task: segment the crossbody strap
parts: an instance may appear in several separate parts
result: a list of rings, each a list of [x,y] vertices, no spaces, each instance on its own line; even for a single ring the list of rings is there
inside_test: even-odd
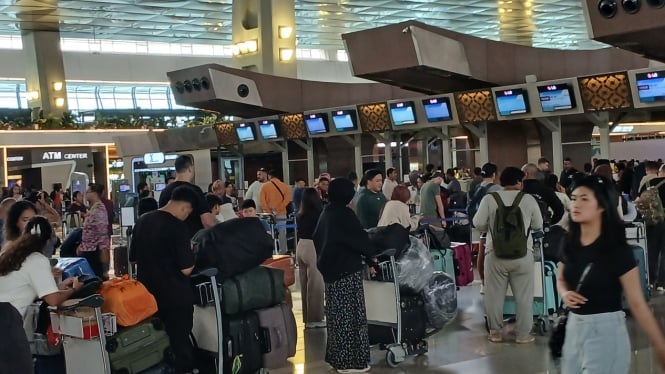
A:
[[[281,190],[274,181],[270,180],[272,181],[270,181],[278,191],[282,197],[283,200],[285,198],[285,196]]]

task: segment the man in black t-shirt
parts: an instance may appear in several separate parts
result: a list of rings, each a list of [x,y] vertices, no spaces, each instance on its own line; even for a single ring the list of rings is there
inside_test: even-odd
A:
[[[161,192],[159,200],[159,207],[162,208],[168,203],[171,198],[173,191],[180,186],[184,186],[192,190],[196,196],[196,200],[192,206],[193,211],[186,221],[188,229],[188,238],[190,239],[201,229],[214,226],[216,222],[212,214],[202,189],[192,183],[195,171],[192,157],[188,155],[179,155],[175,161],[176,175],[175,182],[168,184],[165,189]]]
[[[185,186],[174,189],[167,204],[158,210],[146,213],[139,218],[134,228],[130,246],[130,261],[137,263],[138,280],[143,283],[156,300],[158,305],[158,314],[165,327],[175,359],[175,365],[178,373],[191,371],[194,367],[194,359],[193,348],[189,339],[193,324],[193,304],[194,298],[188,277],[193,270],[195,258],[191,248],[187,227],[184,221],[191,215],[198,198],[195,192],[190,188]]]

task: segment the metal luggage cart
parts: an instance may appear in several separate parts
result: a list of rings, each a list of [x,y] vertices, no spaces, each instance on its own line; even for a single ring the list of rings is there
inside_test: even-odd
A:
[[[391,253],[385,252],[384,256],[390,256],[389,260],[379,263],[379,269],[376,275],[376,280],[372,280],[368,271],[363,283],[365,303],[368,325],[382,326],[391,328],[393,333],[393,341],[388,343],[379,343],[378,348],[386,351],[386,364],[391,367],[396,367],[405,360],[407,356],[424,355],[428,352],[428,345],[426,338],[436,333],[438,329],[428,328],[420,341],[413,343],[404,341],[402,337],[402,323],[399,277],[399,268],[394,256],[394,249]]]

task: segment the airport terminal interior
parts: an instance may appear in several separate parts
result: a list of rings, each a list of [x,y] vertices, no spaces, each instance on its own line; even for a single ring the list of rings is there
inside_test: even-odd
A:
[[[0,169],[2,198],[47,191],[63,214],[76,191],[85,195],[90,182],[101,184],[115,211],[111,247],[127,246],[127,231],[138,218],[135,209],[143,191],[157,200],[176,174],[176,158],[188,154],[197,169],[192,183],[213,194],[213,182],[220,180],[236,213],[260,173],[272,170],[292,189],[300,179],[308,186],[372,170],[395,171],[397,183],[419,191],[418,179],[430,165],[441,172],[444,185],[458,179],[465,198],[464,207],[449,206],[451,227],[469,225],[466,197],[477,168],[492,162],[500,171],[509,166],[548,163],[547,172],[559,176],[606,159],[610,175],[619,181],[627,167],[631,173],[651,160],[664,175],[665,136],[665,0],[142,0],[0,1]],[[480,277],[474,261],[473,280],[457,286],[457,314],[443,328],[424,339],[428,348],[401,361],[376,345],[371,350],[371,373],[560,373],[560,362],[550,355],[549,336],[560,311],[552,308],[534,324],[534,344],[515,344],[515,322],[507,315],[503,343],[489,342]],[[298,334],[296,353],[270,374],[335,373],[326,360],[327,329],[304,324],[302,285],[296,268],[296,283],[290,287]],[[663,373],[649,339],[633,317],[626,317],[631,347],[630,374]],[[661,328],[665,329],[663,285],[657,284],[649,292],[649,306]],[[63,216],[56,226],[62,241],[77,224]],[[109,374],[115,362],[102,348],[103,361],[95,373]],[[476,258],[480,239],[469,233],[463,240]],[[286,244],[295,266],[295,239]],[[627,200],[641,195],[629,186],[625,192]],[[409,202],[412,215],[421,211],[415,200]],[[275,238],[275,254],[287,252],[278,248],[283,238]],[[169,372],[161,366],[145,373]],[[270,235],[279,235],[279,220]],[[643,233],[637,242],[646,247]]]

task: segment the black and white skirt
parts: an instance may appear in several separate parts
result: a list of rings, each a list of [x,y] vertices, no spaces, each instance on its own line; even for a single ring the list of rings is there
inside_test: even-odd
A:
[[[346,276],[334,282],[325,284],[325,293],[326,305],[325,309],[327,322],[327,337],[326,362],[336,369],[361,369],[367,367],[370,362],[370,352],[367,321],[361,271]]]

